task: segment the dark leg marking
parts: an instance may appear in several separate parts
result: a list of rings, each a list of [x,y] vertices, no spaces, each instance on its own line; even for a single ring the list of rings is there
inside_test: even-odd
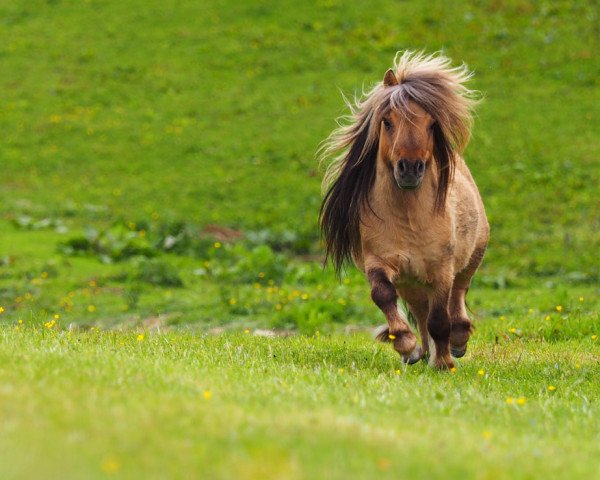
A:
[[[435,345],[435,358],[433,358],[434,365],[438,368],[442,369],[447,368],[452,368],[454,365],[450,357],[449,344],[451,329],[450,317],[446,306],[434,306],[430,311],[427,322],[428,331]]]

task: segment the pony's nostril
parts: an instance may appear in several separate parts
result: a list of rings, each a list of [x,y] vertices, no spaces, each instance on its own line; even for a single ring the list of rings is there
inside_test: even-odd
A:
[[[425,168],[425,164],[423,161],[419,160],[416,163],[416,167],[417,173],[418,175],[422,175],[424,172]]]
[[[405,174],[407,171],[407,162],[404,160],[400,160],[397,165],[398,171],[401,174]]]

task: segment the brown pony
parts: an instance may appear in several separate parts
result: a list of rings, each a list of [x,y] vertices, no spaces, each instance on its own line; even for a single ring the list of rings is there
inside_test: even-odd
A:
[[[489,237],[489,228],[481,198],[472,176],[461,155],[470,138],[475,93],[463,85],[472,76],[465,66],[451,68],[449,59],[440,55],[406,52],[395,57],[394,68],[386,72],[382,81],[351,106],[350,122],[334,131],[325,143],[321,153],[322,160],[337,155],[329,165],[323,183],[325,193],[320,214],[321,229],[325,239],[327,258],[332,261],[338,273],[351,260],[364,272],[371,286],[371,298],[385,315],[388,325],[378,336],[379,340],[392,341],[395,349],[408,364],[428,356],[430,364],[440,369],[453,368],[452,355],[458,358],[465,354],[472,327],[466,311],[465,297],[471,280],[483,257]],[[397,305],[398,295],[404,300],[418,324],[422,348]]]

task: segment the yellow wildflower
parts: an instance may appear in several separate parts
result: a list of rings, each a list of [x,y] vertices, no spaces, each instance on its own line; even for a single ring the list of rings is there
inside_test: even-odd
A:
[[[389,334],[388,337],[391,340],[395,340],[396,338],[397,337],[393,334]]]
[[[545,319],[546,321],[550,321],[551,319],[550,315],[546,315]]]
[[[110,457],[103,460],[101,465],[101,469],[106,473],[113,473],[117,472],[120,468],[120,462],[116,459],[112,457]]]
[[[23,324],[23,320],[21,319],[19,319],[18,322],[19,325],[22,325]]]
[[[5,311],[3,307],[1,305],[0,307],[0,314],[4,312]]]
[[[550,385],[549,387],[548,385],[548,390],[551,391],[551,392],[556,390],[556,387],[552,385]]]
[[[451,373],[455,373],[457,371],[456,367],[452,367],[450,370]]]
[[[246,328],[244,331],[245,334],[249,334],[250,333],[250,329]]]
[[[262,279],[263,278],[265,277],[265,273],[263,272],[259,272],[258,275],[258,277]]]
[[[493,434],[489,431],[483,431],[482,434],[483,438],[487,440],[491,439],[492,435]]]
[[[557,305],[556,308],[557,312],[561,312],[563,309],[564,308],[560,305]]]
[[[230,305],[234,305],[237,304],[237,299],[235,298],[231,298],[230,300],[229,298],[229,303]]]
[[[514,403],[514,399],[513,397],[509,397],[506,399],[506,403],[508,404],[512,404]]]
[[[526,398],[524,397],[519,397],[517,400],[517,404],[520,405],[525,405],[526,403]]]
[[[54,317],[54,319],[58,320],[60,317],[60,315],[59,314],[55,314]]]
[[[478,371],[478,375],[483,376],[485,373],[486,372],[482,369],[479,369]]]
[[[344,369],[342,368],[340,368],[339,371],[340,374],[343,374],[344,373]]]
[[[145,335],[143,334],[138,334],[137,339],[138,342],[142,342],[144,341]]]
[[[309,296],[309,295],[305,293],[301,295],[302,300],[308,300]]]
[[[398,369],[394,372],[398,375],[402,374],[401,373],[401,370]]]
[[[579,302],[584,302],[584,297],[580,296],[582,297],[579,297]]]
[[[591,336],[592,340],[595,340],[599,337],[597,335],[593,335]]]
[[[219,242],[215,242],[213,246],[215,246],[213,247],[217,249],[221,248],[222,244]]]
[[[509,331],[511,333],[516,333],[516,328],[510,328]]]
[[[209,400],[212,398],[212,392],[209,390],[205,390],[203,393],[203,395],[204,399]]]
[[[92,313],[96,311],[96,307],[93,305],[89,305],[87,308],[88,312]]]

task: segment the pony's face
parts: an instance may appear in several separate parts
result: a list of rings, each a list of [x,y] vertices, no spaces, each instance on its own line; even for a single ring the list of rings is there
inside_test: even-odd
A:
[[[383,116],[380,127],[379,154],[380,158],[391,171],[399,188],[407,190],[419,188],[425,174],[431,167],[433,157],[434,137],[434,118],[415,102],[410,102],[406,112],[401,112],[391,109]]]

